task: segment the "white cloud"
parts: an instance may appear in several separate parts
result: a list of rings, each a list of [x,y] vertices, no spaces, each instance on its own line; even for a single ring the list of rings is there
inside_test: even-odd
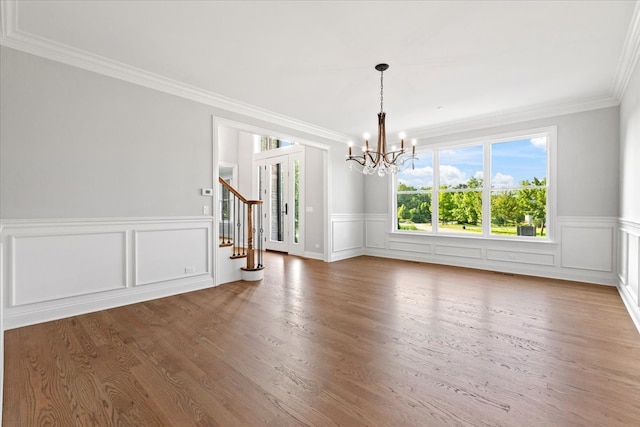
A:
[[[540,148],[546,151],[547,145],[547,138],[548,137],[545,136],[541,137],[535,137],[530,139],[531,144],[536,148]]]
[[[514,187],[514,180],[513,176],[509,175],[501,174],[503,173],[498,172],[493,178],[491,183],[493,188],[510,188]]]
[[[430,166],[425,166],[419,168],[413,169],[410,167],[406,169],[403,173],[404,175],[417,176],[432,176],[433,174],[433,168]]]
[[[440,165],[440,185],[446,185],[454,187],[460,184],[466,184],[468,180],[465,173],[456,167],[449,165]]]
[[[474,178],[479,179],[477,180],[482,180],[483,178],[483,171],[478,171],[474,174]]]
[[[430,166],[424,166],[413,169],[410,167],[399,174],[399,182],[413,187],[417,189],[424,187],[429,187],[433,186],[433,168]]]

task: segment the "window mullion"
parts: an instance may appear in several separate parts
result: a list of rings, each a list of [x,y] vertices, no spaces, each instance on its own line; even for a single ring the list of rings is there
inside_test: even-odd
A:
[[[491,143],[485,142],[483,145],[483,182],[482,189],[483,187],[482,200],[482,233],[485,237],[490,235],[491,231],[491,156]]]
[[[439,198],[440,176],[439,171],[440,167],[439,162],[439,150],[433,150],[433,180],[432,199],[431,203],[432,209],[432,233],[438,233],[439,217]]]

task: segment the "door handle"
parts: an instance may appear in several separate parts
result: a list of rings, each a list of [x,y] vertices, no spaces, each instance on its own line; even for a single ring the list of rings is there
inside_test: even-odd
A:
[[[288,203],[285,203],[285,215],[288,215]]]

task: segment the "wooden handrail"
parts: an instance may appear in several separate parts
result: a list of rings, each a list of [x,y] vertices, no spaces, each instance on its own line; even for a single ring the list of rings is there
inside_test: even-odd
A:
[[[246,254],[247,258],[246,267],[242,270],[249,270],[253,271],[264,268],[261,264],[261,255],[258,259],[258,265],[256,268],[255,256],[253,223],[254,215],[253,209],[254,205],[263,205],[263,200],[248,200],[243,196],[223,179],[219,176],[219,183],[231,193],[238,200],[247,206],[247,214],[246,218],[247,222],[247,243]],[[238,232],[240,227],[240,222],[238,222]],[[234,241],[234,246],[239,243]],[[259,245],[258,251],[261,250]]]
[[[244,203],[254,205],[258,204],[262,204],[264,202],[261,200],[248,200],[229,184],[221,177],[219,177],[219,182],[228,190],[232,193],[240,200]]]

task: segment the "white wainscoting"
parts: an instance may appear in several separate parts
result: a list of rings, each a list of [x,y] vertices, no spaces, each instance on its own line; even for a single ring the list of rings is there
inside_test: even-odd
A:
[[[210,274],[210,267],[211,255],[208,249],[211,245],[211,229],[205,226],[195,228],[177,228],[154,230],[134,230],[135,264],[135,277],[134,286],[146,285],[179,279],[191,276]]]
[[[390,223],[385,215],[376,214],[371,217],[365,215],[366,231],[367,235],[365,253],[369,255],[436,263],[511,273],[555,278],[601,284],[614,285],[617,281],[615,268],[616,262],[617,218],[585,217],[558,217],[556,226],[557,236],[556,241],[543,241],[434,235],[429,235],[414,233],[389,233]],[[385,247],[368,244],[371,241],[379,242],[381,233],[386,236]]]
[[[365,216],[365,235],[366,247],[373,248],[386,248],[386,227],[388,219],[386,214],[378,215],[371,214]]]
[[[126,288],[128,284],[126,231],[102,232],[72,232],[65,230],[59,233],[50,231],[45,233],[29,235],[12,234],[8,240],[10,266],[8,304],[13,307],[111,290]]]
[[[212,218],[166,218],[42,220],[3,221],[0,237],[2,244],[2,294],[4,327],[8,329],[175,294],[213,286],[212,243]]]
[[[330,261],[334,261],[348,258],[364,254],[364,214],[335,214],[331,216],[331,225],[330,246],[331,250],[330,257]]]
[[[613,268],[613,250],[614,229],[610,226],[595,226],[587,228],[582,224],[578,226],[566,226],[562,227],[562,231],[561,240],[562,244],[561,257],[561,267],[597,271],[611,272]],[[589,248],[588,252],[583,248]]]
[[[618,289],[625,304],[639,332],[640,332],[640,224],[640,220],[635,220],[621,219],[618,233],[619,237],[618,285]]]

